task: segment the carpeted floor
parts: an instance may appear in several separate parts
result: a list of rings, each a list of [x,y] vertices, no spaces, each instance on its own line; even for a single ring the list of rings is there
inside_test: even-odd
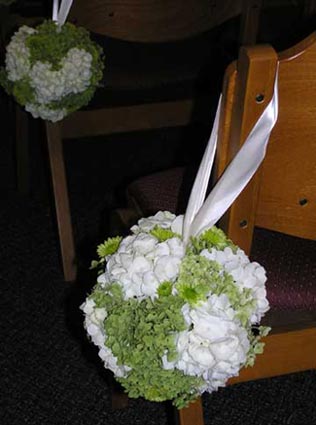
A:
[[[32,138],[31,155],[32,180],[30,196],[21,195],[16,191],[12,131],[6,102],[2,98],[1,107],[2,125],[0,149],[1,176],[0,181],[2,206],[0,211],[1,259],[0,275],[1,347],[0,369],[1,377],[1,404],[0,423],[6,425],[65,425],[116,425],[120,424],[165,425],[169,420],[169,406],[132,399],[127,409],[111,411],[109,377],[103,369],[93,346],[87,341],[82,328],[82,316],[78,308],[93,283],[93,277],[87,270],[88,261],[92,259],[93,248],[106,231],[107,212],[121,202],[118,190],[130,179],[141,173],[165,167],[179,156],[179,141],[183,134],[178,130],[152,134],[150,143],[143,134],[131,144],[129,138],[117,136],[105,144],[99,141],[68,143],[65,150],[70,181],[71,203],[81,261],[78,283],[70,285],[63,282],[53,211],[50,204],[46,157],[40,138]],[[203,398],[206,425],[316,425],[316,371],[302,373],[228,387]]]

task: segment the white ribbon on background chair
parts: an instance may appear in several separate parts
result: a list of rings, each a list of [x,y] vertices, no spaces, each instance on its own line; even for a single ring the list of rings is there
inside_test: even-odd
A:
[[[53,3],[53,7],[52,20],[56,22],[59,26],[62,26],[66,21],[72,5],[73,1],[74,0],[61,0],[61,4],[59,6],[59,0],[54,0]]]
[[[271,132],[277,120],[278,112],[278,71],[275,78],[274,91],[273,97],[252,129],[248,137],[222,175],[204,202],[208,182],[210,177],[216,149],[218,133],[221,103],[221,97],[219,101],[211,135],[208,143],[192,189],[184,219],[183,232],[183,239],[186,244],[191,236],[196,236],[208,228],[212,227],[223,215],[246,186],[261,164],[265,156],[266,150]]]

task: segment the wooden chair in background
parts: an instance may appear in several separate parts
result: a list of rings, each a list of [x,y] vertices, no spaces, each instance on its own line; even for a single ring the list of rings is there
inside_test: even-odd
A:
[[[255,367],[244,369],[237,378],[231,379],[230,384],[261,378],[266,378],[316,368],[316,268],[315,240],[316,236],[316,168],[315,164],[316,150],[316,102],[316,35],[314,33],[302,42],[278,55],[272,47],[267,45],[242,48],[237,62],[230,65],[225,74],[219,134],[219,145],[216,160],[215,180],[220,176],[245,139],[272,97],[276,70],[279,65],[279,117],[270,139],[267,154],[262,166],[222,220],[220,224],[232,240],[266,268],[268,277],[267,285],[271,308],[263,321],[272,327],[271,335],[265,338],[266,345],[264,354],[258,357]],[[180,425],[203,425],[202,405],[200,400],[179,412]],[[164,200],[176,197],[177,193],[166,194],[169,190],[168,186],[160,187],[161,175],[152,176],[151,187],[157,188],[152,194],[153,204],[157,198]]]

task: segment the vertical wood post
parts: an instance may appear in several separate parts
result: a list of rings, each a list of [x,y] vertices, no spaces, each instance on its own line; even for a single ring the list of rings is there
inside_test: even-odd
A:
[[[177,418],[176,417],[177,425],[204,425],[203,411],[201,399],[200,398],[195,402],[191,403],[188,407],[181,409],[176,412]]]
[[[59,237],[64,275],[65,281],[74,281],[76,277],[75,252],[72,226],[67,185],[65,169],[60,125],[46,122],[46,128],[48,148],[49,158],[51,170],[53,188]]]
[[[234,98],[229,147],[229,152],[228,157],[230,161],[233,158],[248,136],[251,130],[272,98],[277,64],[278,60],[277,54],[271,46],[264,45],[259,47],[261,53],[257,55],[258,47],[242,47],[239,56],[237,64],[237,75],[235,99]],[[248,253],[249,253],[252,241],[259,186],[260,172],[258,171],[242,192],[232,206],[226,215],[225,221],[227,225],[226,231],[234,242]]]

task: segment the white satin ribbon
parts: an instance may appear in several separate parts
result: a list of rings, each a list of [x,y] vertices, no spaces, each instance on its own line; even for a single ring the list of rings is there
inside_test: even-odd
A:
[[[213,126],[211,134],[205,151],[192,189],[184,218],[183,231],[183,239],[185,243],[189,240],[189,232],[192,223],[196,215],[204,202],[209,180],[212,168],[217,145],[219,121],[220,116],[221,102],[222,96],[220,96]]]
[[[187,210],[185,214],[183,229],[183,239],[186,244],[191,236],[195,236],[214,225],[228,209],[248,183],[259,167],[265,156],[267,146],[271,132],[277,120],[278,112],[278,97],[277,72],[274,87],[274,93],[272,99],[253,128],[242,146],[204,202],[206,188],[210,175],[213,162],[219,123],[219,112],[221,101],[220,99],[212,133],[201,163],[190,197]],[[211,164],[206,167],[205,162],[210,160]]]
[[[73,0],[61,0],[60,8],[59,5],[59,0],[54,0],[53,4],[53,8],[52,19],[55,22],[60,26],[61,26],[65,23],[69,13],[71,7],[73,2]]]

